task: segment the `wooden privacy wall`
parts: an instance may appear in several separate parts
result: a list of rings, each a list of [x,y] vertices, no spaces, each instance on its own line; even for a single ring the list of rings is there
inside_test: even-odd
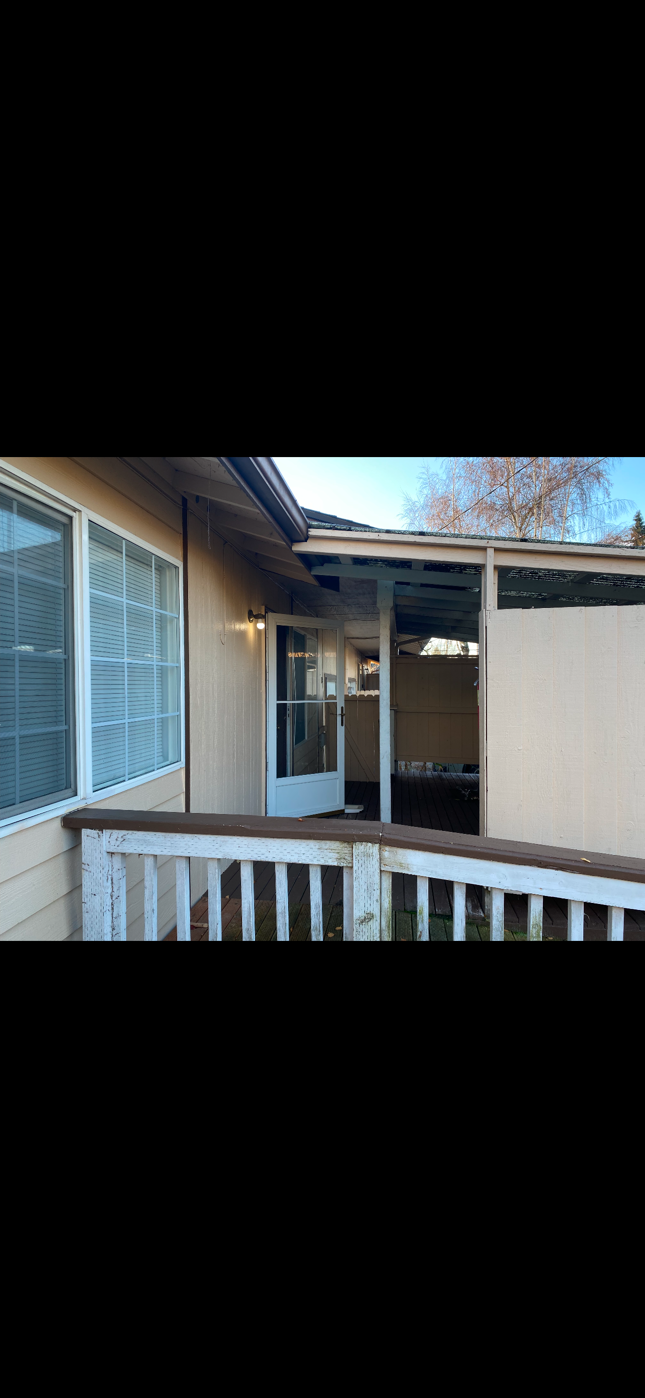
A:
[[[379,782],[379,697],[359,698],[345,696],[345,778],[349,781]]]
[[[479,661],[454,657],[398,657],[395,666],[395,701],[396,708],[395,737],[396,758],[409,761],[441,761],[479,763],[477,683]]]
[[[491,611],[487,623],[487,835],[645,858],[645,606]]]

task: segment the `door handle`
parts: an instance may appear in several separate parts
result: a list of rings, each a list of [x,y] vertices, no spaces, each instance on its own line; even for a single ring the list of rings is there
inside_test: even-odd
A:
[[[344,720],[345,712],[344,707],[341,707],[340,714],[341,723],[341,727],[344,726]]]

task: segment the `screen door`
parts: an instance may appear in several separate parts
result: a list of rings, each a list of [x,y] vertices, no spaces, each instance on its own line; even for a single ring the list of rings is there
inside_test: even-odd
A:
[[[302,618],[268,613],[267,622],[268,640],[267,815],[302,816],[338,810],[344,808],[344,624],[323,618]]]

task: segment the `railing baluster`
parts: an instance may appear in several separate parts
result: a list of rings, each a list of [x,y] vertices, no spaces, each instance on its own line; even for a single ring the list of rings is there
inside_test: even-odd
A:
[[[429,941],[429,925],[428,921],[429,911],[429,880],[427,877],[417,876],[417,941]]]
[[[504,891],[496,888],[490,888],[490,941],[504,941]]]
[[[542,940],[543,916],[543,896],[530,894],[528,898],[527,927],[527,941],[533,941]]]
[[[175,861],[176,867],[177,932],[177,940],[190,941],[190,862],[188,857],[177,857]]]
[[[343,940],[348,941],[353,939],[353,867],[347,866],[343,868]]]
[[[322,870],[320,865],[309,865],[311,930],[311,941],[323,941],[322,884]]]
[[[222,941],[221,874],[221,861],[217,859],[209,859],[207,863],[208,895],[209,940]]]
[[[382,870],[380,875],[381,885],[381,915],[380,938],[383,941],[392,941],[392,876],[391,872]]]
[[[358,941],[380,941],[380,854],[378,844],[360,840],[353,845],[353,914],[352,939]]]
[[[157,855],[144,855],[144,940],[158,940],[157,879]]]
[[[466,884],[462,882],[453,882],[453,941],[465,941],[466,888]]]
[[[254,882],[253,860],[240,860],[242,904],[242,921],[243,941],[255,941]]]
[[[278,941],[289,941],[289,919],[287,862],[275,862],[276,913],[276,935]]]
[[[106,908],[108,921],[107,938],[111,940],[125,941],[127,916],[126,903],[126,873],[125,854],[111,853],[107,855],[107,873],[108,895]]]
[[[624,938],[624,909],[610,905],[608,908],[608,940],[613,941],[613,940],[622,941]]]
[[[582,941],[584,929],[584,902],[580,901],[568,900],[568,914],[567,941]]]

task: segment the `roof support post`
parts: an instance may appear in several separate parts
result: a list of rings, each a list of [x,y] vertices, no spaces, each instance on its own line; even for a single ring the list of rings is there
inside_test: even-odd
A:
[[[480,836],[486,836],[488,832],[487,817],[487,622],[491,611],[497,609],[498,571],[495,567],[495,547],[486,547],[486,563],[482,570],[481,609],[479,615],[479,686],[478,690],[479,712],[479,788]]]
[[[394,589],[394,584],[390,582],[377,582],[377,596],[380,619],[379,640],[379,738],[380,760],[379,766],[380,788],[380,818],[382,822],[391,822],[391,747],[390,694],[391,632]]]

